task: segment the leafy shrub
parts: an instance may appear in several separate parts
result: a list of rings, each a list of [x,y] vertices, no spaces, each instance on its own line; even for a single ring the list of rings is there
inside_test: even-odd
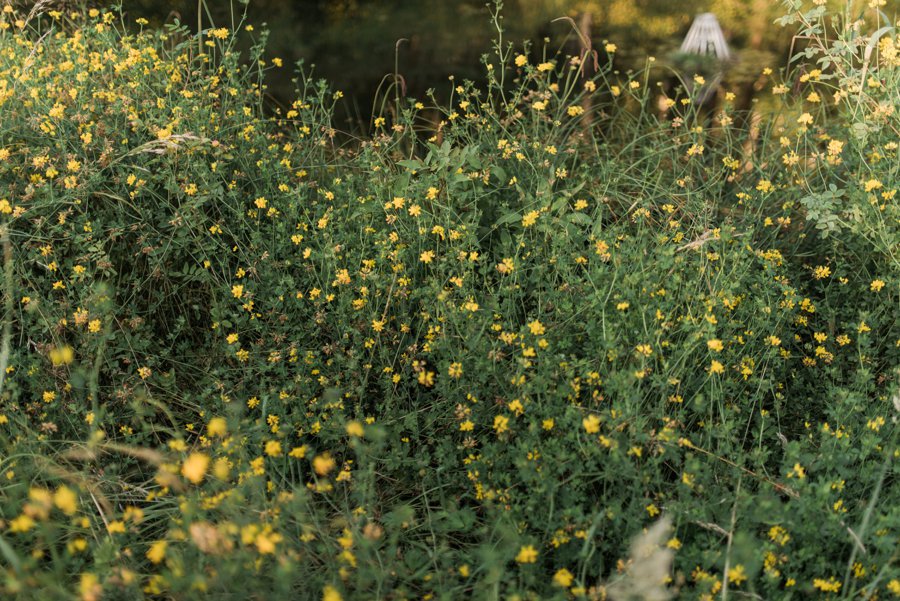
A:
[[[449,107],[399,98],[359,143],[345,143],[330,119],[339,95],[298,67],[296,102],[265,113],[263,74],[281,63],[264,55],[264,35],[245,63],[234,49],[235,32],[211,28],[198,37],[179,27],[129,32],[110,11],[24,15],[9,9],[0,32],[0,175],[3,185],[6,325],[0,438],[4,451],[0,524],[5,593],[23,598],[457,598],[627,598],[664,585],[672,595],[712,599],[728,590],[768,598],[898,595],[897,386],[898,346],[896,33],[881,29],[877,43],[859,33],[816,70],[774,87],[784,104],[759,120],[736,114],[729,102],[709,122],[686,98],[656,99],[645,71],[626,78],[592,61],[497,45],[485,61],[489,89],[457,81]],[[436,131],[420,115],[429,107],[444,116]],[[650,527],[648,534],[629,556],[630,541]],[[647,543],[668,549],[644,559]],[[864,71],[880,84],[855,85]]]

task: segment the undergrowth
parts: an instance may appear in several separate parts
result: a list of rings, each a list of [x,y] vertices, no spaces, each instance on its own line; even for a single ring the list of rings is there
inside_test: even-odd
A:
[[[898,226],[900,67],[897,33],[877,7],[833,13],[789,0],[786,20],[808,44],[780,75],[766,71],[778,107],[752,116],[736,113],[726,83],[716,110],[699,107],[686,92],[661,99],[649,71],[618,74],[612,44],[574,57],[502,42],[483,58],[488,88],[455,80],[450,104],[405,98],[399,76],[388,78],[371,134],[348,144],[330,120],[341,95],[297,65],[297,101],[273,112],[265,108],[264,73],[285,68],[251,28],[150,29],[117,11],[3,11],[0,26],[0,201],[4,258],[0,409],[0,591],[22,599],[441,599],[880,598],[900,597],[897,368],[900,364]],[[703,78],[687,73],[682,89],[705,95]],[[235,50],[237,38],[257,36],[248,60]],[[437,128],[421,115],[429,110],[443,115]]]

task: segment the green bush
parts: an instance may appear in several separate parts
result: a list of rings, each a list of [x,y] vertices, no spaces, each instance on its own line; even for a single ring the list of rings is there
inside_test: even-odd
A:
[[[0,539],[4,594],[23,599],[250,598],[370,599],[532,598],[651,599],[664,588],[677,597],[711,599],[728,593],[768,598],[900,596],[900,491],[897,486],[900,341],[898,326],[898,40],[890,27],[871,37],[851,28],[832,46],[811,44],[806,59],[828,56],[821,69],[773,84],[779,108],[753,117],[736,114],[727,95],[719,113],[707,117],[686,98],[658,99],[647,71],[624,76],[584,60],[498,45],[484,60],[489,89],[455,81],[449,106],[403,98],[392,88],[370,136],[350,142],[330,119],[340,95],[297,66],[297,101],[266,112],[263,77],[282,62],[264,54],[264,33],[245,62],[234,47],[235,31],[125,28],[114,11],[26,14],[9,10],[0,28],[0,171],[5,256],[3,378],[0,384]],[[808,38],[825,40],[825,8],[798,16]],[[420,114],[428,109],[443,115],[436,130]]]

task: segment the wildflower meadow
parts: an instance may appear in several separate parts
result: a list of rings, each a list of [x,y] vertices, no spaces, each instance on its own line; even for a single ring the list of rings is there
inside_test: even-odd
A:
[[[678,71],[678,86],[658,86],[661,68],[651,56],[640,70],[619,72],[616,44],[582,41],[583,51],[565,55],[549,43],[511,43],[504,38],[502,2],[485,9],[498,34],[483,56],[484,84],[450,77],[444,93],[408,98],[400,72],[384,78],[368,132],[346,132],[332,119],[344,96],[303,62],[291,65],[267,52],[265,28],[242,20],[238,1],[232,22],[152,26],[137,13],[45,1],[2,4],[0,31],[0,598],[48,600],[222,599],[429,600],[900,599],[900,44],[897,16],[884,13],[884,1],[785,0],[778,24],[796,35],[793,56],[761,73],[768,95],[750,110],[736,109],[728,78]],[[289,105],[267,102],[266,79],[275,71],[292,71],[297,94]]]

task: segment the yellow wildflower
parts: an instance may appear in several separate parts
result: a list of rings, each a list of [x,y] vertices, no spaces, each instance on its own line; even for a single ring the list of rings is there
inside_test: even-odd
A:
[[[519,564],[533,563],[537,562],[538,552],[532,545],[527,545],[521,547],[515,559]]]
[[[208,456],[202,453],[192,453],[185,461],[182,466],[181,473],[185,477],[191,482],[198,485],[204,479],[210,460]]]

